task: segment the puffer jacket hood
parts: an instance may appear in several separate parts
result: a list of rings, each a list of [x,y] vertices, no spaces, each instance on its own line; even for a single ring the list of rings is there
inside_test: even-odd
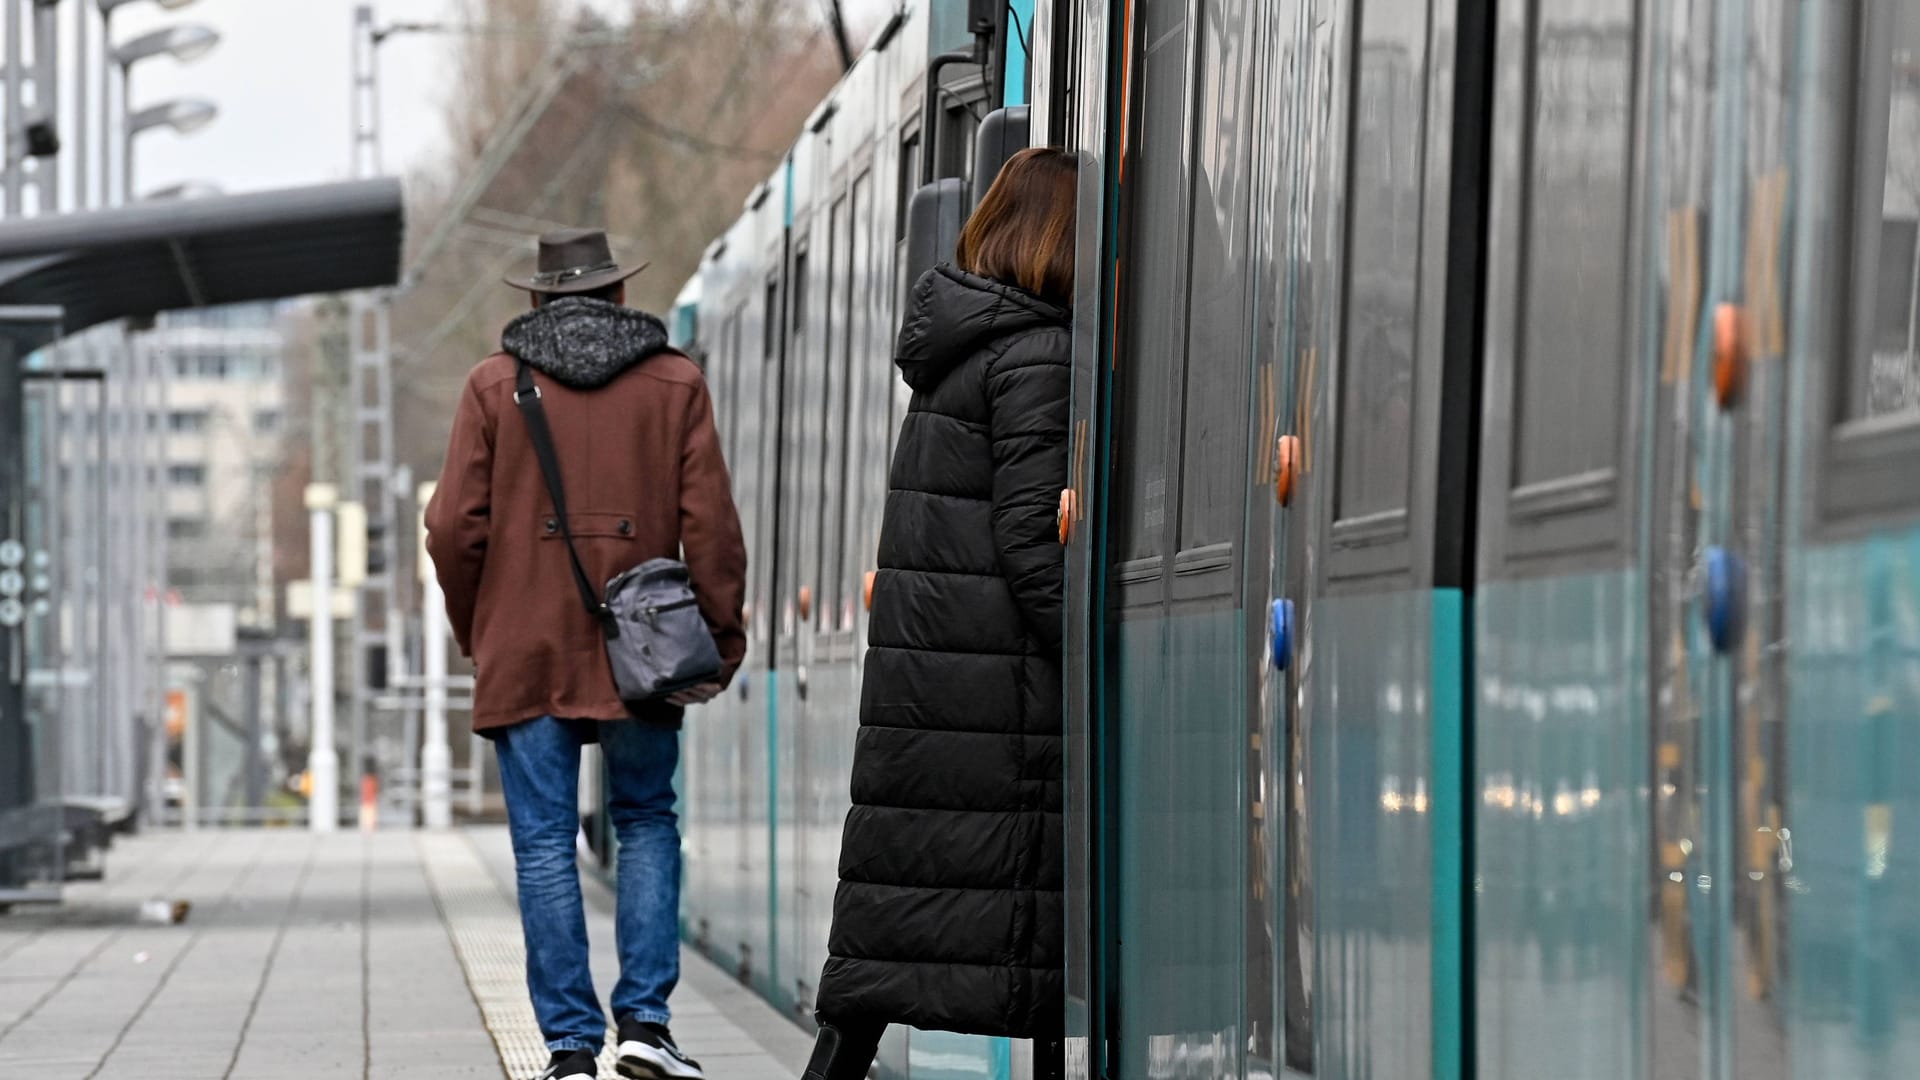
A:
[[[927,272],[916,282],[896,350],[896,362],[910,388],[922,392],[937,386],[949,371],[991,340],[1019,332],[1049,326],[1066,327],[1070,321],[1068,311],[1023,290],[943,264]]]
[[[628,369],[668,347],[668,336],[663,322],[651,314],[590,297],[567,297],[553,300],[514,319],[502,334],[502,349],[569,388],[588,390],[600,388]]]

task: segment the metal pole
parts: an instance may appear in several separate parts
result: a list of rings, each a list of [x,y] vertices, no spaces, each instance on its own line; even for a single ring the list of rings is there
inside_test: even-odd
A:
[[[111,29],[112,13],[108,11],[102,13],[102,52],[100,82],[100,172],[99,205],[104,208],[113,205],[112,188],[112,141],[112,76],[118,65],[112,60],[113,46]]]
[[[132,126],[131,68],[123,66],[121,82],[122,169],[121,190],[121,203],[131,204],[134,179],[133,148],[134,134]]]
[[[23,213],[23,118],[22,97],[24,78],[24,60],[22,6],[26,0],[6,0],[5,78],[6,82],[4,166],[4,207],[7,218],[18,217]]]
[[[59,114],[58,94],[59,76],[58,11],[51,6],[35,6],[34,14],[35,64],[33,78],[35,112],[45,116],[57,129]],[[37,193],[36,214],[46,215],[59,213],[59,155],[54,155],[35,161],[33,181]]]
[[[338,831],[339,763],[334,734],[334,713],[333,564],[332,514],[338,497],[334,486],[316,484],[306,488],[305,501],[310,513],[310,543],[312,614],[310,636],[311,698],[312,720],[311,724],[309,828],[316,833]]]
[[[145,704],[150,686],[148,675],[148,604],[160,599],[151,592],[144,532],[151,483],[144,435],[147,406],[146,372],[135,339],[123,323],[117,324],[113,338],[124,374],[121,415],[120,470],[123,483],[122,562],[131,602],[123,610],[124,655],[122,659],[121,722],[137,726],[143,717],[154,734],[153,780],[156,786],[156,809],[164,808],[166,772],[168,761],[164,713],[149,716]]]
[[[90,12],[92,5],[83,1],[75,4],[75,58],[76,72],[73,80],[74,98],[73,166],[74,170],[74,210],[86,210],[90,199],[88,168],[88,93],[90,50],[89,46]]]
[[[265,800],[265,780],[261,753],[263,693],[262,680],[263,656],[256,651],[246,656],[244,674],[244,729],[246,737],[244,772],[245,806],[250,811],[257,811],[263,808]]]
[[[430,829],[443,829],[451,826],[451,750],[448,740],[447,693],[449,627],[445,607],[445,598],[430,561],[422,551],[418,561],[423,585],[422,619],[425,696],[425,729],[421,758],[423,805],[423,824]],[[421,536],[424,540],[424,508],[433,496],[435,485],[427,482],[418,488],[418,503],[422,510]]]

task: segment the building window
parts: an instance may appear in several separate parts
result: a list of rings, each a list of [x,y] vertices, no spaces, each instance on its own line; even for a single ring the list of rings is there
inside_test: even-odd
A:
[[[168,467],[168,478],[170,483],[176,486],[203,486],[206,479],[206,469],[204,465],[194,464],[173,464]]]
[[[200,433],[206,430],[210,417],[206,410],[175,410],[168,413],[168,430],[173,433],[180,434]]]
[[[280,430],[282,422],[282,413],[276,409],[262,409],[255,412],[253,425],[256,434],[263,435],[277,434]]]
[[[197,540],[205,537],[208,532],[207,520],[195,518],[174,518],[167,522],[167,534],[170,539],[179,540]]]

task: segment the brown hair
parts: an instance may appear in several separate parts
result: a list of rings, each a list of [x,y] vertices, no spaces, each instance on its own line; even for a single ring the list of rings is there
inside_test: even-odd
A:
[[[961,270],[1019,287],[1057,304],[1068,305],[1072,302],[1076,237],[1077,157],[1056,148],[1029,148],[1016,153],[1006,164],[960,234],[955,260]]]

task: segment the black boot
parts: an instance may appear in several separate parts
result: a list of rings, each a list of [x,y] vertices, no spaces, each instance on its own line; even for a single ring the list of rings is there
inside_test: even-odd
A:
[[[885,1028],[850,1025],[837,1025],[823,1023],[819,1030],[814,1050],[802,1080],[865,1080],[877,1055],[878,1043]]]

